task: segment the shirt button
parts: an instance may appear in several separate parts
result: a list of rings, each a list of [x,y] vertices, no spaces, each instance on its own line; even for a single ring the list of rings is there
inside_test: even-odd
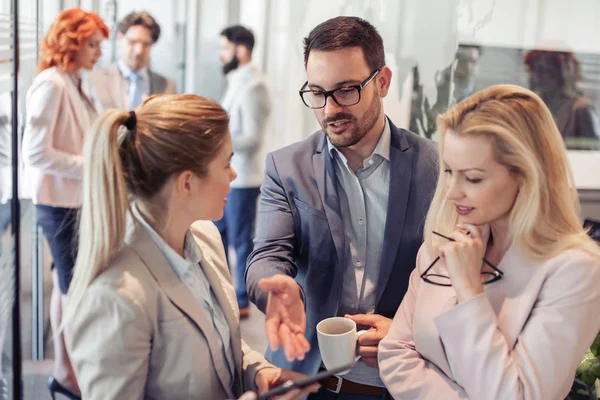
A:
[[[374,161],[372,160],[370,160],[368,161],[369,165],[373,165],[374,163]]]
[[[359,225],[363,225],[363,219],[359,219]]]
[[[359,261],[357,262],[356,263],[356,267],[361,268],[362,267],[362,263]]]

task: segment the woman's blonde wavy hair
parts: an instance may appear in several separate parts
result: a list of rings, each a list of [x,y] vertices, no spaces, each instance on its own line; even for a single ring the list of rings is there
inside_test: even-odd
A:
[[[431,231],[452,232],[459,220],[453,204],[446,199],[446,177],[443,159],[445,134],[449,131],[459,135],[485,135],[492,140],[495,159],[510,170],[521,182],[517,197],[509,216],[509,228],[512,241],[532,258],[542,260],[549,259],[569,249],[580,249],[600,259],[600,248],[588,235],[582,224],[577,193],[567,158],[564,142],[549,110],[541,99],[530,90],[514,85],[494,85],[473,95],[437,118],[438,131],[441,135],[439,151],[440,157],[439,176],[436,190],[426,218],[424,237],[428,254],[437,254],[439,246],[445,242],[433,235]]]

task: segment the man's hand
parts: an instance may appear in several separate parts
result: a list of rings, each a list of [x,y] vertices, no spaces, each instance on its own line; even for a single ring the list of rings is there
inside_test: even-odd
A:
[[[264,393],[289,381],[297,381],[306,378],[306,376],[290,370],[275,368],[265,368],[258,371],[256,375],[255,381],[260,393]],[[281,396],[277,397],[278,400],[289,400],[302,398],[313,392],[318,390],[320,385],[317,382],[305,388],[299,389],[294,389]]]
[[[358,349],[358,354],[362,357],[362,361],[368,366],[374,368],[378,368],[378,362],[377,358],[378,352],[378,344],[387,334],[391,325],[392,320],[377,314],[359,314],[355,315],[345,315],[345,317],[351,319],[358,325],[366,325],[371,327],[367,332],[361,335],[358,339],[359,348]]]
[[[304,336],[306,328],[306,317],[304,309],[304,305],[300,296],[300,289],[296,281],[290,277],[285,275],[276,275],[272,277],[263,279],[258,282],[259,287],[264,291],[269,293],[266,311],[266,330],[267,336],[271,349],[275,350],[281,345],[289,361],[296,359],[302,360],[304,356],[310,349],[310,345]]]

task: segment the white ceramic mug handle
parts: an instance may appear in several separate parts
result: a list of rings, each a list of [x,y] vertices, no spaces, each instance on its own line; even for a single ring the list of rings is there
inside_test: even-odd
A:
[[[358,340],[359,337],[364,334],[368,332],[368,330],[360,330],[362,331],[358,331],[356,335]],[[358,355],[356,356],[355,357],[355,362],[357,362],[362,358],[360,357],[362,356]],[[357,344],[358,346],[358,343]]]

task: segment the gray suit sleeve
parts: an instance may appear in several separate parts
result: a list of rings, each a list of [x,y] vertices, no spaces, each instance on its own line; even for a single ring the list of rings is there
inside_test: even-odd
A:
[[[295,255],[296,240],[294,221],[285,190],[282,185],[272,154],[268,154],[266,162],[266,171],[262,186],[257,222],[257,230],[254,242],[254,250],[247,260],[246,275],[246,284],[249,298],[261,311],[265,312],[268,298],[267,294],[258,287],[258,280],[279,274],[283,274],[295,278],[298,272],[298,267],[295,261]],[[303,301],[304,295],[302,288],[300,288]]]
[[[242,132],[232,132],[232,138],[233,150],[236,152],[247,152],[256,151],[260,146],[264,138],[267,123],[271,108],[271,104],[268,91],[264,84],[261,83],[246,91],[246,93],[240,101],[241,106],[242,128]]]

